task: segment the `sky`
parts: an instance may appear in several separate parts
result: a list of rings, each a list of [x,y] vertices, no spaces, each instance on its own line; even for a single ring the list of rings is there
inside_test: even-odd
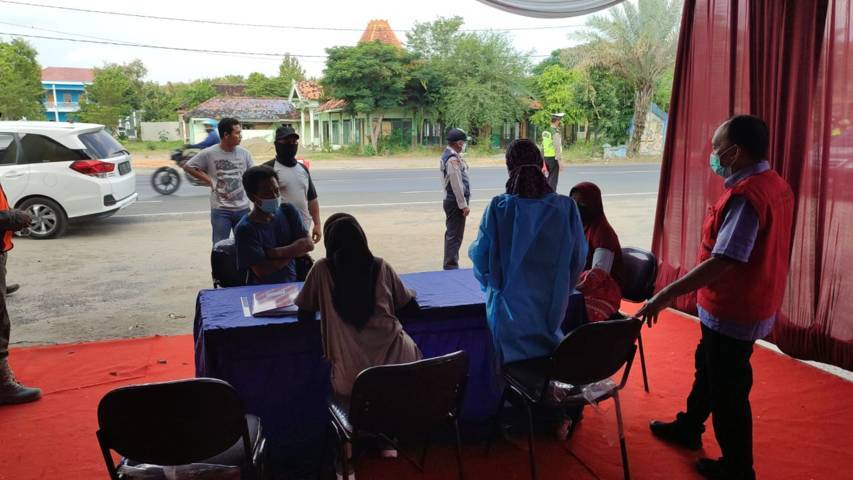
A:
[[[360,0],[267,1],[249,0],[213,0],[192,2],[177,0],[118,1],[113,0],[19,0],[26,3],[148,15],[195,19],[192,23],[77,12],[0,2],[0,40],[9,41],[9,33],[69,38],[80,38],[186,48],[259,53],[305,55],[299,59],[309,77],[321,76],[324,65],[325,48],[356,44],[370,19],[387,19],[401,41],[405,42],[405,31],[417,23],[458,15],[465,19],[464,29],[526,28],[510,34],[518,50],[532,55],[532,64],[540,61],[552,51],[575,43],[571,36],[584,22],[586,17],[548,20],[523,17],[498,10],[474,0]],[[227,55],[69,42],[44,39],[26,38],[39,51],[38,60],[42,67],[98,67],[106,63],[125,63],[139,58],[148,70],[147,79],[162,83],[237,74],[247,75],[255,71],[270,75],[276,75],[281,56]],[[204,21],[285,26],[319,27],[320,31],[213,24]]]

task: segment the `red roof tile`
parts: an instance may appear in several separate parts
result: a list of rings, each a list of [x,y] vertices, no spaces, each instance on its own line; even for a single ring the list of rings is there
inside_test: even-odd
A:
[[[348,105],[348,103],[346,100],[338,99],[331,99],[318,107],[317,111],[320,112],[342,109]]]
[[[86,68],[54,67],[47,67],[42,70],[42,81],[67,82],[78,82],[91,83],[94,79],[94,69]]]
[[[377,40],[383,43],[399,47],[403,46],[395,34],[387,20],[371,20],[364,32],[359,42],[359,43],[370,42]]]
[[[297,89],[301,98],[305,100],[318,100],[322,98],[323,94],[323,90],[320,84],[311,80],[297,81]]]

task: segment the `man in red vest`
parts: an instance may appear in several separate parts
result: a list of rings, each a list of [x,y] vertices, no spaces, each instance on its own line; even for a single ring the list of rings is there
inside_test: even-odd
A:
[[[31,225],[32,219],[27,213],[10,207],[2,187],[0,187],[0,234],[2,238],[0,245],[0,295],[0,405],[24,403],[38,400],[41,396],[41,389],[25,387],[16,380],[8,364],[8,349],[11,326],[6,304],[6,263],[8,251],[13,248],[12,239],[13,232],[25,229]]]
[[[695,353],[695,380],[687,401],[687,408],[671,422],[652,421],[650,425],[653,434],[663,440],[693,450],[700,449],[705,420],[712,414],[715,434],[723,454],[719,460],[701,459],[696,463],[697,471],[708,479],[754,479],[752,447],[752,419],[749,397],[752,381],[750,359],[755,341],[768,335],[772,329],[784,296],[789,265],[794,203],[793,194],[787,182],[771,169],[765,158],[768,150],[768,129],[762,119],[740,114],[723,123],[714,134],[710,166],[715,173],[725,178],[725,192],[709,211],[703,225],[699,264],[685,276],[664,288],[643,306],[637,315],[649,322],[656,321],[658,313],[681,295],[696,291],[702,336]]]

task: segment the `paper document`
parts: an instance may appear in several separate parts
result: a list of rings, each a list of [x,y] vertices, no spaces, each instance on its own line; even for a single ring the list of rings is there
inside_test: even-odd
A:
[[[298,309],[294,302],[300,290],[298,286],[294,285],[286,285],[255,293],[252,298],[252,307],[251,312],[254,317],[272,316],[283,316],[292,315],[296,313]]]

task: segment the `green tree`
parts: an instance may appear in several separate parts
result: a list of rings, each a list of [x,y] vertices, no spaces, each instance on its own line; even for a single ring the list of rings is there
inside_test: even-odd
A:
[[[453,52],[456,44],[460,37],[460,28],[464,22],[463,17],[455,16],[450,18],[440,17],[432,22],[416,23],[413,29],[407,33],[407,48],[417,57],[428,60],[438,60],[448,58]]]
[[[115,131],[121,118],[130,115],[132,111],[141,108],[143,103],[143,80],[146,70],[140,61],[136,60],[128,64],[123,65],[115,64],[107,64],[102,68],[96,69],[93,82],[87,89],[85,98],[81,103],[81,110],[79,116],[82,121],[102,124]]]
[[[286,54],[279,66],[279,72],[278,77],[286,82],[289,89],[293,80],[300,81],[305,79],[305,72],[298,59],[299,58]]]
[[[245,94],[250,96],[269,97],[288,97],[291,87],[291,80],[278,77],[270,77],[258,72],[253,72],[247,78]]]
[[[635,94],[633,120],[635,128],[629,143],[628,154],[633,156],[638,154],[649,107],[660,79],[674,64],[677,36],[682,2],[678,0],[639,0],[635,2],[625,2],[611,10],[609,16],[595,16],[587,21],[588,30],[580,36],[587,41],[587,46],[597,62],[612,66],[614,70],[622,75],[633,89]]]
[[[213,86],[213,81],[209,79],[199,79],[186,84],[175,84],[176,108],[186,110],[192,109],[200,104],[216,95],[216,91]]]
[[[546,128],[550,123],[550,112],[563,112],[567,114],[564,122],[572,124],[580,123],[587,120],[587,112],[575,98],[579,90],[579,85],[582,80],[583,72],[576,69],[570,70],[558,64],[552,64],[539,75],[534,77],[536,89],[542,108],[531,117],[532,122]]]
[[[13,120],[22,118],[37,119],[43,118],[44,112],[42,101],[44,92],[41,83],[41,68],[36,59],[37,53],[27,42],[21,39],[12,39],[9,43],[0,41],[0,120]]]
[[[160,85],[155,82],[145,82],[142,91],[142,108],[143,112],[142,117],[142,121],[155,121],[174,120],[176,117],[177,102],[174,84]]]
[[[464,129],[476,130],[482,140],[488,141],[492,127],[519,120],[527,110],[530,93],[525,81],[529,63],[526,56],[515,50],[509,37],[505,33],[486,32],[482,33],[467,33],[460,35],[447,62],[448,81],[442,92],[439,109],[446,122]]]
[[[404,92],[410,77],[407,65],[411,63],[408,54],[398,47],[376,41],[367,43],[361,43],[353,47],[345,46],[326,49],[328,56],[324,76],[323,84],[329,94],[347,102],[346,110],[351,113],[366,115],[371,125],[371,145],[378,154],[379,141],[385,110],[401,106],[405,100]]]
[[[596,65],[578,70],[581,74],[575,88],[574,98],[589,123],[590,129],[595,133],[597,137],[611,143],[621,143],[627,140],[627,133],[631,121],[634,104],[634,95],[632,87],[618,74],[604,66]]]

